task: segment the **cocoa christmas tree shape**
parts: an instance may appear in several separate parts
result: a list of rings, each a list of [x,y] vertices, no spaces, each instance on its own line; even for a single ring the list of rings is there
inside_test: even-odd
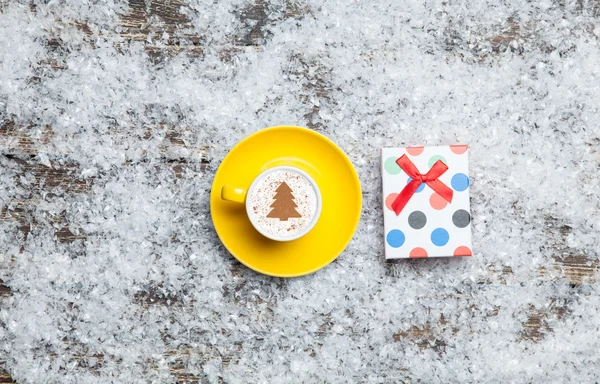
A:
[[[268,213],[267,218],[277,218],[281,221],[286,221],[290,218],[299,218],[303,216],[295,210],[297,206],[294,201],[294,197],[291,189],[285,181],[283,181],[276,190],[275,196],[273,198],[276,200],[269,206],[273,209]]]

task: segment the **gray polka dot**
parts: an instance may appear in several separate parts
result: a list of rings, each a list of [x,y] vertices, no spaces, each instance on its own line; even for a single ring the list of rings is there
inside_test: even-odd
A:
[[[452,219],[454,225],[460,228],[464,228],[468,226],[471,218],[469,212],[465,211],[467,210],[458,210],[453,214]]]
[[[419,229],[423,228],[426,224],[427,220],[426,216],[423,212],[419,211],[414,211],[409,215],[408,220],[409,226],[415,229]]]

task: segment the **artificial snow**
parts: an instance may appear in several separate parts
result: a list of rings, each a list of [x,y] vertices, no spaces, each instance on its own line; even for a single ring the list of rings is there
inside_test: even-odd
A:
[[[595,382],[599,365],[600,283],[591,277],[581,286],[573,285],[556,264],[562,253],[583,255],[598,266],[600,213],[598,103],[600,99],[599,75],[598,8],[595,2],[381,1],[300,1],[295,8],[306,10],[301,17],[286,17],[287,2],[272,0],[266,10],[268,22],[260,27],[266,37],[262,47],[240,47],[223,53],[232,36],[248,27],[238,17],[253,1],[186,1],[185,11],[194,31],[205,39],[202,57],[181,54],[156,62],[143,45],[160,46],[169,35],[152,35],[147,42],[130,42],[121,36],[120,18],[130,10],[127,1],[81,1],[0,0],[0,119],[31,127],[32,155],[19,155],[16,141],[0,142],[3,152],[18,155],[0,157],[0,206],[10,217],[25,206],[32,228],[25,238],[16,220],[0,220],[0,277],[13,293],[0,304],[0,364],[20,383],[174,383],[173,366],[210,383],[579,382]],[[310,125],[333,140],[346,152],[358,171],[363,189],[363,212],[355,238],[335,262],[313,275],[287,280],[261,276],[240,265],[222,246],[210,221],[209,203],[210,184],[221,159],[236,142],[263,128],[280,124]],[[384,263],[379,148],[415,145],[470,144],[473,258],[410,261],[389,265]],[[88,187],[82,193],[49,186],[23,170],[23,163],[42,167],[76,165],[70,176]],[[541,340],[528,339],[524,324],[534,312],[543,315]],[[184,146],[165,148],[168,133],[161,127],[175,127]],[[62,243],[54,234],[64,226],[83,239]],[[190,164],[178,175],[165,163],[183,158]],[[568,240],[557,230],[568,228]],[[89,25],[89,37],[79,25]],[[54,132],[44,137],[46,125]]]

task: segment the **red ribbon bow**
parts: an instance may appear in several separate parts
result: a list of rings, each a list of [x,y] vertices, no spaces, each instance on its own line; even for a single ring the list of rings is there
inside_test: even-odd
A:
[[[426,174],[421,174],[415,165],[406,155],[403,155],[395,161],[412,179],[403,189],[393,202],[391,206],[395,213],[399,215],[410,199],[423,182],[427,184],[432,189],[448,202],[452,202],[453,190],[437,179],[448,170],[448,166],[438,159]]]

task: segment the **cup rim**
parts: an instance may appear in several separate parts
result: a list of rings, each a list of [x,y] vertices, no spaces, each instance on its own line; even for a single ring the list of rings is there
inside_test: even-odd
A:
[[[262,171],[253,181],[248,189],[246,200],[246,213],[253,227],[262,235],[272,240],[283,242],[297,240],[310,232],[314,227],[318,221],[322,210],[322,197],[318,185],[310,175],[304,171],[294,166],[276,166]],[[310,223],[299,232],[293,236],[285,237],[267,233],[261,229],[259,225],[255,221],[251,211],[249,195],[250,197],[253,191],[261,180],[269,174],[278,170],[287,170],[299,173],[309,181],[315,190],[317,198],[317,208],[314,216]]]

